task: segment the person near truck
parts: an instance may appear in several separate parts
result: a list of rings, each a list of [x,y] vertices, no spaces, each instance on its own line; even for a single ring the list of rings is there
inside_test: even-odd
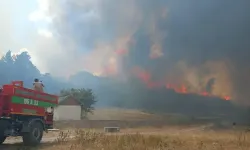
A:
[[[37,91],[43,92],[44,90],[43,91],[44,86],[42,82],[40,81],[38,80],[40,79],[34,79],[33,88],[36,92]]]

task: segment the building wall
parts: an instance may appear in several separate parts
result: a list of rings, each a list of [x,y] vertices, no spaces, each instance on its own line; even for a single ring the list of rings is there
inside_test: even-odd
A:
[[[81,107],[78,105],[59,105],[59,106],[55,108],[54,113],[54,120],[81,120]]]

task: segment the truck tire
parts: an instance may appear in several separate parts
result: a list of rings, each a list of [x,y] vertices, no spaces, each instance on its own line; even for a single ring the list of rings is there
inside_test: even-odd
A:
[[[0,145],[3,144],[7,137],[7,136],[4,135],[5,130],[7,129],[9,125],[10,125],[8,120],[0,120]]]
[[[43,127],[42,123],[41,123],[37,121],[31,123],[29,128],[29,132],[23,134],[22,137],[24,145],[28,145],[33,146],[40,144],[41,141],[43,136]]]
[[[3,144],[6,138],[6,136],[0,135],[0,145]]]

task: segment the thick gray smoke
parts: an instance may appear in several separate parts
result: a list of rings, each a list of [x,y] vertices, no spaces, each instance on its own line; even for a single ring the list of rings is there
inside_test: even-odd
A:
[[[244,0],[237,1],[233,0],[191,0],[187,1],[169,0],[95,0],[56,0],[50,2],[50,10],[49,14],[54,17],[52,27],[58,39],[65,49],[72,49],[72,52],[77,54],[79,68],[81,67],[97,74],[103,74],[103,68],[109,67],[111,74],[116,74],[123,75],[129,72],[132,67],[137,66],[149,71],[154,79],[177,83],[181,82],[189,85],[191,90],[198,91],[202,87],[206,88],[207,82],[214,77],[213,89],[209,89],[213,93],[219,95],[229,95],[245,102],[248,101],[250,85],[250,22],[250,0]]]

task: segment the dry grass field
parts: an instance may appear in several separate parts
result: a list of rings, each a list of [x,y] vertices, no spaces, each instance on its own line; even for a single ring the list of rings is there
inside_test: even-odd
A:
[[[150,128],[128,129],[125,130],[120,133],[112,133],[107,134],[97,130],[84,130],[80,129],[68,131],[63,131],[59,132],[55,141],[53,141],[41,144],[39,147],[23,147],[19,144],[13,145],[5,145],[4,150],[246,150],[250,149],[250,133],[232,129],[230,130],[223,130],[219,131],[212,130],[204,127],[189,127],[185,128],[181,127],[167,127],[159,129]]]
[[[69,142],[60,141],[59,137],[58,143],[59,145],[55,145],[52,149],[73,149],[77,150],[86,149],[93,149],[116,150],[148,150],[152,149],[157,150],[201,150],[235,150],[250,149],[250,138],[249,134],[245,133],[241,133],[221,132],[198,132],[194,133],[192,132],[180,134],[167,134],[162,135],[152,134],[139,134],[141,133],[134,134],[112,135],[106,135],[102,133],[85,131],[78,131],[76,138]],[[43,150],[52,150],[51,147],[44,147]],[[64,143],[60,144],[59,143]]]
[[[88,119],[93,120],[141,120],[150,119],[148,120],[157,119],[162,119],[162,116],[152,114],[140,111],[140,110],[131,109],[113,108],[100,108],[95,110],[94,109],[94,113],[88,115]]]
[[[12,138],[8,139],[6,143],[2,146],[0,146],[0,150],[246,150],[250,149],[250,132],[243,128],[230,126],[226,128],[218,128],[217,125],[212,123],[204,124],[170,124],[158,121],[162,119],[168,120],[169,117],[161,116],[154,117],[154,115],[145,113],[128,110],[124,111],[111,109],[106,110],[96,110],[100,113],[95,113],[89,121],[73,121],[61,123],[57,123],[57,125],[61,130],[58,132],[52,132],[44,135],[44,142],[37,147],[24,147],[19,143]],[[121,131],[117,133],[103,133],[103,126],[116,125],[121,127]],[[184,118],[174,116],[176,117],[178,121]],[[108,120],[113,119],[113,122]],[[106,120],[102,117],[105,116]],[[110,119],[109,117],[113,115]],[[116,119],[119,121],[114,121]]]

